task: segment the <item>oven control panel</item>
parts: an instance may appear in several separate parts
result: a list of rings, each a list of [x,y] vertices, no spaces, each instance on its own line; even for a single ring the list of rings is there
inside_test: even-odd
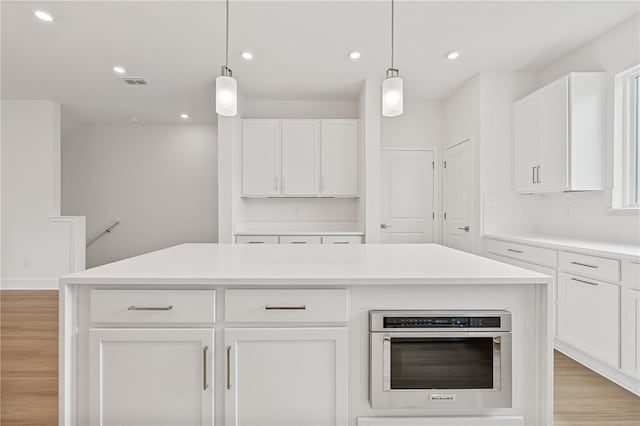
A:
[[[383,328],[391,328],[395,329],[406,328],[500,328],[501,324],[501,316],[469,317],[457,317],[439,316],[435,317],[429,316],[407,316],[405,317],[384,317],[383,322]]]

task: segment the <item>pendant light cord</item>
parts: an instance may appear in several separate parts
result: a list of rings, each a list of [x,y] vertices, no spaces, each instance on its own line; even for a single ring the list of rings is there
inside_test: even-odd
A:
[[[225,61],[225,67],[227,67],[228,69],[229,53],[229,0],[226,0],[226,40]]]
[[[394,4],[394,0],[391,0],[391,68],[394,69],[394,23],[395,19],[394,13],[395,9]]]

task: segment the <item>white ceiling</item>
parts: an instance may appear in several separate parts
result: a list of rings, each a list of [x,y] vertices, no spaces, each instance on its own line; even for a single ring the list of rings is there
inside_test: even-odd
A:
[[[213,101],[214,81],[224,60],[224,1],[54,1],[50,2],[2,1],[2,75],[2,98],[49,98],[61,102],[70,113],[86,121],[113,122],[129,121],[133,115],[143,122],[177,122],[180,111],[191,114],[190,122],[215,122]],[[405,80],[405,97],[412,99],[441,99],[476,72],[488,70],[536,70],[640,12],[639,1],[562,2],[461,2],[397,1],[396,6],[396,64]],[[287,99],[334,100],[355,99],[363,77],[382,77],[389,66],[389,1],[231,1],[230,67],[247,99]],[[151,84],[141,87],[126,86],[111,70],[115,64],[126,66],[127,75],[144,77]],[[32,13],[37,8],[49,11],[57,18],[52,24],[37,20]],[[444,52],[459,48],[462,56],[454,62],[444,58]],[[242,50],[251,50],[256,57],[250,63],[239,58]],[[354,62],[347,57],[353,48],[362,52],[361,60]]]

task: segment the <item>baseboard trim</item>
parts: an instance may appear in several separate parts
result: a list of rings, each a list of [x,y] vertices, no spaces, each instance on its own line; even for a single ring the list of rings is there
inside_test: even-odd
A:
[[[612,382],[633,393],[640,396],[640,381],[592,357],[568,343],[556,338],[555,341],[555,349],[572,359],[599,374]]]
[[[0,282],[0,290],[59,290],[59,280],[56,278],[3,278]]]

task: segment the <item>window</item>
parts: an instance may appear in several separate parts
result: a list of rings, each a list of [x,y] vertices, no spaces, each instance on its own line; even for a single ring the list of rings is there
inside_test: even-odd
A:
[[[617,75],[615,79],[615,145],[613,207],[628,210],[640,210],[640,65],[637,65]]]

